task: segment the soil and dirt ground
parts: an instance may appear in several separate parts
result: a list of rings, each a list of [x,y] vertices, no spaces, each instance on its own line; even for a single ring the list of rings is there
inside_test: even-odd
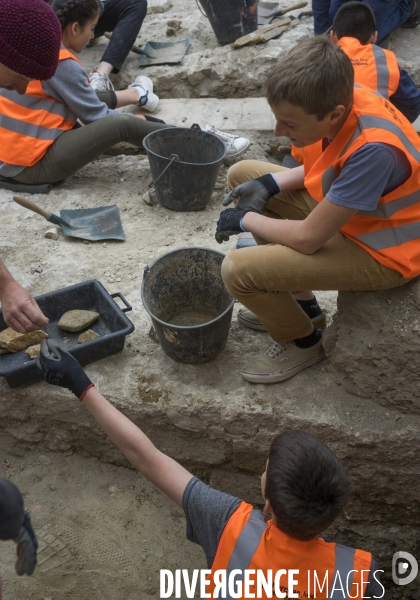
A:
[[[88,243],[64,237],[60,230],[58,241],[43,237],[50,224],[13,203],[11,192],[0,191],[1,255],[17,280],[35,296],[91,279],[98,279],[110,293],[121,291],[134,310],[126,314],[136,326],[122,353],[90,365],[86,370],[101,391],[151,436],[154,442],[209,483],[252,502],[260,502],[258,475],[263,469],[268,444],[275,433],[287,427],[302,427],[318,435],[344,460],[355,480],[356,490],[351,506],[332,532],[340,541],[373,550],[389,583],[392,552],[397,550],[418,551],[418,479],[419,415],[393,405],[359,397],[332,379],[326,362],[283,384],[268,387],[247,385],[238,374],[239,368],[251,356],[267,349],[269,336],[241,328],[236,322],[236,304],[226,351],[206,365],[184,365],[170,360],[149,336],[150,320],[140,301],[140,289],[144,267],[176,247],[203,246],[228,252],[235,248],[236,239],[219,247],[213,236],[226,186],[227,165],[222,165],[211,201],[203,212],[179,213],[143,202],[151,177],[145,152],[122,146],[115,152],[101,157],[46,195],[31,197],[48,211],[115,204],[119,206],[126,242]],[[4,600],[139,600],[159,597],[158,569],[205,568],[205,558],[200,548],[186,541],[183,513],[132,469],[101,433],[83,407],[68,392],[42,384],[11,390],[3,379],[0,383],[0,476],[7,476],[21,488],[40,542],[39,565],[33,577],[18,578],[13,571],[14,543],[0,543],[0,572],[4,580]],[[190,39],[190,48],[181,65],[145,68],[144,73],[151,77],[161,98],[221,99],[261,97],[265,76],[287,49],[312,32],[312,18],[304,18],[298,27],[265,45],[235,51],[219,46],[206,19],[201,15],[194,0],[150,1],[151,10],[166,8],[165,12],[149,12],[137,42]],[[278,162],[274,149],[279,142],[268,129],[258,127],[259,114],[252,114],[233,133],[250,137],[252,144],[244,157]],[[391,37],[390,46],[401,59],[401,63],[420,85],[419,32],[401,30]],[[114,81],[117,89],[125,88],[140,73],[137,56],[132,54]],[[88,71],[98,62],[107,41],[102,37],[98,44],[82,53],[81,59]],[[320,291],[317,296],[331,324],[338,294]],[[398,588],[389,586],[387,598],[417,598],[418,587]],[[214,123],[218,127],[230,120],[214,99]],[[166,37],[167,20],[178,19],[183,23],[175,36]],[[173,124],[190,126],[188,110]],[[401,455],[407,458],[401,468]]]

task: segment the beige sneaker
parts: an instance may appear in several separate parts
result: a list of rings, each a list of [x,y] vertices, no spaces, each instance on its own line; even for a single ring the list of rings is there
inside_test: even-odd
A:
[[[95,69],[91,71],[88,77],[88,82],[94,90],[98,92],[107,91],[113,91],[114,87],[107,73],[100,73]]]
[[[253,383],[274,383],[283,381],[292,377],[301,371],[319,362],[325,358],[325,352],[321,340],[314,345],[308,348],[299,348],[293,342],[284,344],[274,343],[264,355],[257,357],[253,363],[247,368],[240,372],[244,379]]]
[[[267,330],[257,316],[249,310],[245,308],[243,308],[238,311],[237,319],[240,324],[249,328],[260,331],[266,332]],[[326,315],[322,310],[321,314],[311,319],[311,321],[316,328],[322,330],[326,329]]]

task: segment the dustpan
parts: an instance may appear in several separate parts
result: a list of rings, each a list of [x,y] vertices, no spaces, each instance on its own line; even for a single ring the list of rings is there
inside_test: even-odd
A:
[[[146,66],[164,64],[176,64],[182,62],[190,43],[188,39],[186,40],[171,42],[147,42],[144,47],[144,51],[147,55],[142,55],[139,62],[139,66]]]

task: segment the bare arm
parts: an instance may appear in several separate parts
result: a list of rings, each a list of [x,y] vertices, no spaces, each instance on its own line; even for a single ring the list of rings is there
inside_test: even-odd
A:
[[[274,219],[252,212],[246,213],[242,222],[245,229],[271,242],[287,246],[305,254],[312,254],[322,246],[346,224],[358,211],[354,209],[335,205],[325,197],[304,220],[292,220]],[[299,170],[297,168],[290,171]]]
[[[21,333],[37,330],[48,325],[49,321],[42,312],[34,299],[12,276],[2,261],[0,259],[0,299],[4,320],[8,326]]]
[[[93,386],[85,394],[83,401],[89,411],[108,436],[124,454],[133,466],[162,491],[182,507],[182,499],[185,488],[193,475],[178,463],[158,450],[144,433],[126,417],[108,402]]]
[[[272,174],[274,178],[278,183],[283,191],[287,191],[297,189],[304,189],[304,166],[294,168]]]

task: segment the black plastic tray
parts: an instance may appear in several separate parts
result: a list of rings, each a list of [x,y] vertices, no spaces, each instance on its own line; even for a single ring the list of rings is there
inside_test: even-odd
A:
[[[98,280],[91,280],[45,294],[35,298],[41,309],[51,322],[45,329],[53,341],[65,348],[83,365],[93,362],[119,352],[123,350],[126,336],[134,331],[134,326],[124,313],[132,309],[120,292],[109,294]],[[14,388],[40,381],[35,364],[35,360],[29,358],[24,349],[16,353],[9,353],[0,355],[0,376],[4,376],[10,387]],[[96,311],[101,315],[91,327],[101,336],[97,339],[81,344],[76,343],[81,332],[72,333],[58,329],[58,322],[63,313],[74,309],[80,309]],[[126,307],[122,309],[114,302],[114,297],[119,297]],[[4,330],[7,326],[0,312],[0,331]]]

